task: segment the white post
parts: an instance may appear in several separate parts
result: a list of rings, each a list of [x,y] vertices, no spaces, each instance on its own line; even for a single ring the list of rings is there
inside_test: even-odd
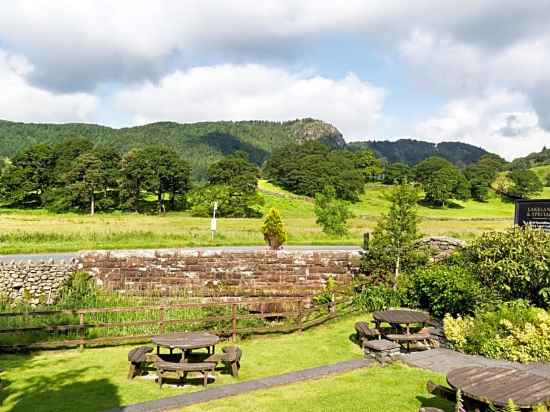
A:
[[[216,202],[214,202],[213,211],[213,216],[211,220],[210,231],[211,229],[211,240],[214,240],[215,234],[217,229],[216,214],[217,207],[218,203]]]

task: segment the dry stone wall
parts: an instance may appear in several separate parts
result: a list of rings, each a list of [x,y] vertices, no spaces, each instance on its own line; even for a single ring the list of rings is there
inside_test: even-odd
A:
[[[55,262],[51,260],[47,262],[14,262],[6,263],[0,262],[0,294],[13,300],[23,299],[32,304],[38,304],[39,302],[50,303],[54,301],[61,287],[71,276],[77,269],[77,264],[76,260],[68,262],[62,261]]]
[[[52,302],[58,294],[60,287],[77,271],[84,271],[94,276],[98,284],[108,290],[131,292],[146,292],[168,294],[185,292],[197,296],[237,297],[252,296],[280,297],[285,296],[311,296],[323,290],[328,279],[332,277],[341,285],[350,284],[359,267],[360,250],[260,250],[243,251],[176,249],[160,250],[110,251],[82,252],[74,261],[22,262],[0,263],[0,294],[14,300],[23,298],[31,303]],[[443,237],[430,237],[420,242],[439,250],[438,257],[445,256],[465,244],[460,240]]]
[[[194,295],[209,296],[310,296],[323,290],[329,277],[333,277],[338,284],[349,284],[357,271],[360,255],[359,251],[274,251],[268,250],[246,251],[214,251],[180,250],[166,250],[108,251],[90,252],[81,254],[80,269],[93,275],[102,286],[108,290],[129,291],[156,291],[160,293],[170,293],[177,289],[187,290]]]

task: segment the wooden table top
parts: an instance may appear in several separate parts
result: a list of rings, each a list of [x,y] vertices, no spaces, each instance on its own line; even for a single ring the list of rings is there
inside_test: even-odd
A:
[[[430,316],[428,313],[419,311],[400,309],[395,309],[393,310],[389,310],[377,311],[373,312],[373,318],[377,321],[385,322],[395,324],[403,324],[424,323],[430,321]]]
[[[550,379],[524,371],[513,369],[490,367],[465,367],[452,370],[447,376],[448,384],[455,389],[461,389],[463,395],[476,400],[487,403],[491,402],[494,406],[505,406],[510,399],[520,408],[527,408],[550,400]]]
[[[155,336],[152,337],[152,342],[160,346],[183,349],[183,350],[205,348],[216,345],[219,341],[219,337],[215,335],[205,332],[176,332],[178,333],[173,333]]]

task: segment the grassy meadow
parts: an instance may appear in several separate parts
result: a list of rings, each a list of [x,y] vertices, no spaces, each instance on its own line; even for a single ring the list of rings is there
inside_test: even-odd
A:
[[[127,354],[131,345],[99,348],[49,351],[26,354],[0,354],[0,362],[5,370],[2,375],[3,388],[0,397],[0,411],[68,412],[77,411],[82,412],[104,410],[118,406],[202,390],[199,378],[195,380],[191,373],[189,383],[182,388],[166,385],[160,391],[154,380],[143,378],[127,381],[126,376],[128,367]],[[185,410],[196,411],[266,411],[379,410],[381,400],[387,406],[386,410],[397,412],[417,411],[421,405],[442,407],[451,412],[450,404],[435,399],[426,392],[425,386],[428,379],[443,383],[444,375],[396,364],[385,368],[375,366],[354,372],[267,391],[256,392],[243,396],[195,406]],[[350,339],[354,331],[354,323],[368,315],[352,316],[307,330],[302,335],[297,333],[241,340],[238,344],[243,350],[242,366],[238,379],[218,372],[208,388],[270,376],[362,357],[361,348]],[[221,342],[220,347],[230,343]]]
[[[19,210],[3,208],[0,212],[0,254],[76,251],[87,249],[118,249],[171,247],[264,245],[260,230],[263,219],[219,219],[217,236],[212,241],[209,227],[209,219],[192,217],[188,212],[174,212],[160,216],[118,212],[97,214],[93,216],[73,213],[55,214],[42,210]],[[260,190],[265,201],[264,210],[274,207],[280,210],[287,228],[289,245],[327,245],[336,244],[361,245],[363,232],[373,228],[379,215],[387,210],[389,203],[385,197],[390,187],[379,184],[368,184],[360,202],[351,205],[355,216],[350,222],[349,234],[342,238],[331,237],[324,234],[315,222],[313,199],[291,194],[265,181],[260,181]],[[419,205],[418,210],[421,220],[421,230],[426,235],[445,235],[467,239],[489,230],[503,230],[513,224],[514,205],[492,193],[490,199],[482,203],[471,200],[464,202],[456,201],[451,206],[440,208]],[[550,188],[546,187],[540,198],[550,198]]]

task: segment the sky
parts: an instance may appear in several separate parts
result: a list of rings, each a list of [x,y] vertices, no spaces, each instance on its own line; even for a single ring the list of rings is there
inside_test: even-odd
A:
[[[116,0],[3,0],[0,9],[0,119],[29,122],[93,122],[119,128],[159,121],[185,122],[258,119],[279,121],[307,117],[317,118],[335,124],[347,141],[410,138],[434,142],[460,141],[483,147],[510,159],[550,146],[550,0],[356,0],[336,1],[314,0]]]

